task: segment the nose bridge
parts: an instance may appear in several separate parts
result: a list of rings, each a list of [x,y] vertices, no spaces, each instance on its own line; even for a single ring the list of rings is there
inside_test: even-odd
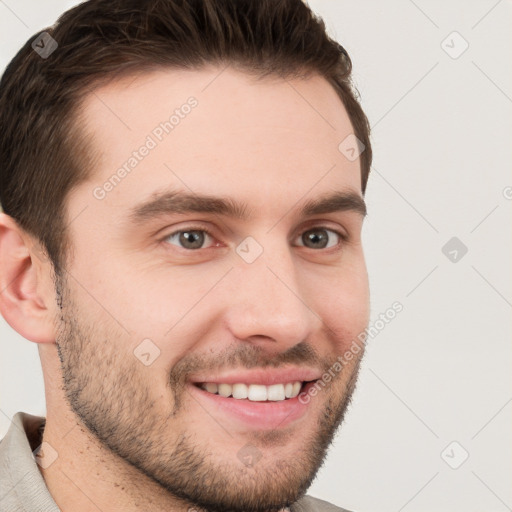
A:
[[[227,317],[230,330],[238,339],[259,338],[270,339],[283,345],[292,346],[306,339],[320,321],[313,311],[307,306],[307,297],[303,296],[296,264],[288,248],[271,249],[267,247],[253,263],[238,262],[234,278],[238,281],[234,291]]]

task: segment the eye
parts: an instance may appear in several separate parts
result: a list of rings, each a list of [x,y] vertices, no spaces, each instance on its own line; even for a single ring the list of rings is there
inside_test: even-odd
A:
[[[164,238],[164,241],[187,250],[195,250],[206,249],[215,246],[215,239],[208,231],[202,228],[192,228],[180,230],[170,234]],[[312,249],[327,249],[338,246],[344,238],[342,234],[334,230],[323,227],[316,227],[303,232],[298,238],[296,245],[306,247]]]
[[[302,233],[298,238],[299,242],[297,245],[307,247],[313,249],[326,249],[337,246],[343,238],[342,234],[327,228],[319,227],[317,228],[310,229]]]
[[[164,240],[174,245],[176,245],[185,249],[190,250],[204,249],[213,245],[213,237],[206,231],[202,229],[188,229],[186,230],[177,231],[167,236]]]

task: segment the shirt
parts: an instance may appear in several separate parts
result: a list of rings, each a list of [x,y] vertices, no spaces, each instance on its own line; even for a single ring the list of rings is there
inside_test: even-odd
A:
[[[0,442],[0,512],[61,512],[51,495],[47,487],[33,455],[34,451],[40,446],[42,439],[41,435],[44,424],[44,418],[19,411],[13,418],[11,425],[5,437]],[[293,504],[290,508],[290,512],[349,512],[325,501],[306,495]]]

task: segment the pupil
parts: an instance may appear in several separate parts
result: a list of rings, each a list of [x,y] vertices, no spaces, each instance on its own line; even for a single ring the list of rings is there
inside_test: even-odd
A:
[[[303,234],[303,242],[305,246],[309,247],[318,248],[323,248],[327,246],[328,240],[327,232],[324,230],[317,230],[313,231],[310,231]]]
[[[197,231],[191,231],[189,232],[184,232],[180,234],[180,242],[185,248],[194,249],[199,248],[203,245],[204,241],[204,233]]]

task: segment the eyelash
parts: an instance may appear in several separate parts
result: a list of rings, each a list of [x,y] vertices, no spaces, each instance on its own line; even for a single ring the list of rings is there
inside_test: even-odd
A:
[[[324,230],[333,233],[339,237],[340,241],[334,246],[323,249],[325,250],[333,250],[340,247],[341,243],[348,240],[348,236],[341,232],[332,228],[320,225],[309,227],[301,232],[295,238],[302,235],[307,232],[317,230]],[[205,233],[215,241],[215,237],[207,227],[199,225],[192,226],[169,233],[160,240],[164,243],[171,237],[185,232],[196,231]],[[169,244],[179,248],[187,252],[197,252],[203,250],[211,249],[215,247],[215,245],[210,247],[195,249],[189,249],[169,243]],[[322,249],[311,249],[314,251],[321,251]],[[305,247],[304,244],[298,247]]]

